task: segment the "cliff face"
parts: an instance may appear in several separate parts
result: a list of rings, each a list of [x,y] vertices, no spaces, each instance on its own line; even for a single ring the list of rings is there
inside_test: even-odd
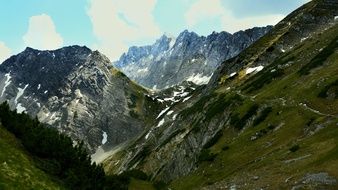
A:
[[[74,141],[83,140],[91,152],[95,151],[97,147],[102,145],[107,148],[114,146],[131,138],[138,134],[144,129],[146,117],[145,111],[139,108],[146,103],[145,98],[146,91],[132,82],[124,75],[111,66],[110,61],[104,56],[96,51],[94,52],[85,47],[72,46],[53,51],[40,51],[28,48],[23,52],[10,58],[0,65],[0,85],[1,93],[0,102],[9,101],[11,107],[19,112],[26,112],[34,117],[37,116],[39,120],[67,134],[72,137]]]
[[[129,77],[145,87],[157,89],[162,89],[167,88],[185,81],[191,81],[199,85],[208,83],[214,71],[220,64],[223,61],[233,57],[238,54],[270,30],[271,26],[267,27],[250,29],[245,31],[241,31],[234,34],[230,34],[226,32],[217,33],[215,32],[206,37],[200,36],[193,32],[183,31],[177,38],[169,37],[164,35],[151,46],[135,47],[131,47],[127,53],[123,54],[119,60],[113,64],[120,69]]]

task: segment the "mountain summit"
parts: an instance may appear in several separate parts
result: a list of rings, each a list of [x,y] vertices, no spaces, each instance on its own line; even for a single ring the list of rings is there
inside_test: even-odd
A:
[[[139,109],[139,106],[145,106],[144,95],[148,92],[132,82],[123,74],[111,66],[109,59],[97,51],[91,51],[88,47],[71,46],[52,51],[41,51],[30,48],[17,55],[13,56],[0,65],[0,85],[1,93],[0,102],[9,101],[10,106],[18,112],[25,112],[34,117],[36,116],[40,121],[49,125],[70,136],[75,141],[84,141],[90,151],[93,152],[100,146],[106,147],[111,147],[127,140],[141,132],[145,127],[144,118],[152,116],[147,116],[143,109]]]
[[[165,34],[152,45],[140,47],[131,47],[126,54],[125,52],[121,57],[114,65],[122,71],[133,80],[146,87],[154,89],[164,89],[179,84],[184,81],[190,81],[199,85],[208,83],[213,73],[222,61],[233,57],[239,53],[269,31],[271,26],[266,27],[256,28],[238,32],[233,34],[225,32],[218,33],[214,32],[210,35],[206,37],[197,35],[196,33],[186,30],[179,34],[178,38],[167,37]]]

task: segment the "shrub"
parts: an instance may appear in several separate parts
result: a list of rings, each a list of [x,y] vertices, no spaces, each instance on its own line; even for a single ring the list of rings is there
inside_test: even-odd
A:
[[[129,178],[133,178],[143,180],[145,181],[150,179],[149,178],[147,174],[140,170],[136,169],[131,169],[133,170],[126,171],[121,174],[121,176],[123,176]]]
[[[230,122],[231,126],[232,125],[236,128],[240,130],[241,129],[244,127],[249,119],[256,114],[259,107],[257,104],[253,104],[242,118],[239,117],[239,114],[235,113],[236,114],[232,114]]]
[[[298,145],[293,145],[290,149],[289,147],[289,151],[294,152],[295,152],[300,149],[300,146]]]
[[[264,109],[258,117],[254,120],[253,125],[254,126],[258,125],[259,124],[265,120],[272,111],[272,107],[268,107]]]
[[[229,149],[230,147],[228,145],[224,145],[222,148],[223,151],[225,151]]]
[[[318,97],[322,98],[326,98],[328,97],[328,93],[332,88],[334,95],[335,93],[335,98],[338,98],[338,78],[337,80],[331,83],[324,87],[318,95]]]
[[[167,188],[167,184],[165,182],[161,181],[155,181],[154,184],[155,189],[158,190],[166,190]]]
[[[198,158],[199,163],[200,162],[207,161],[213,161],[217,155],[213,153],[211,153],[209,149],[202,149],[202,150]]]

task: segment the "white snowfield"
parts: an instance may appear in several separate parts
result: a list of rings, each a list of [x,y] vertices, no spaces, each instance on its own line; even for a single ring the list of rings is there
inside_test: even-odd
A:
[[[198,74],[194,74],[186,79],[186,81],[189,81],[195,83],[196,85],[200,85],[207,84],[210,80],[212,76],[213,75],[207,76],[203,76],[203,74],[199,73]]]
[[[16,105],[18,102],[17,103],[18,100],[23,94],[25,90],[29,85],[28,84],[26,85],[25,86],[22,90],[22,88],[17,88],[18,90],[18,92],[14,101]]]
[[[5,85],[2,90],[1,97],[3,96],[5,91],[7,87],[7,85],[8,87],[11,82],[10,80],[11,78],[10,73],[6,73],[8,74],[5,74],[6,78]]]
[[[263,66],[260,66],[251,68],[250,67],[246,69],[246,74],[249,74],[254,72],[258,72],[264,69],[264,67]]]
[[[103,134],[102,137],[103,135],[102,144],[103,145],[107,142],[107,138],[108,136],[106,132],[104,131],[103,130]]]

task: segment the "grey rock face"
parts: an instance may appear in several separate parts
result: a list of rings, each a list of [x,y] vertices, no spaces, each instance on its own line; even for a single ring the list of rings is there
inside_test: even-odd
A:
[[[145,87],[157,89],[167,88],[185,81],[191,81],[197,84],[207,84],[216,68],[220,65],[221,62],[235,56],[269,31],[271,26],[267,27],[255,28],[233,34],[225,32],[217,33],[215,32],[206,37],[200,36],[193,32],[183,31],[176,39],[172,37],[168,37],[164,35],[151,46],[135,47],[131,47],[127,53],[123,54],[119,60],[113,64],[120,69],[129,77]]]
[[[143,170],[155,180],[163,180],[168,182],[188,174],[197,168],[198,157],[204,147],[223,129],[230,127],[230,120],[231,110],[237,106],[235,102],[225,107],[221,115],[213,118],[206,118],[207,107],[218,103],[217,98],[211,96],[214,91],[224,75],[230,75],[231,73],[240,71],[242,67],[249,66],[251,67],[260,65],[267,66],[273,63],[276,58],[283,55],[284,51],[292,51],[294,46],[314,34],[319,34],[323,32],[328,28],[336,24],[335,16],[338,15],[338,2],[334,0],[318,0],[312,1],[294,12],[277,25],[267,34],[263,38],[236,57],[222,64],[209,84],[196,89],[195,93],[187,95],[193,97],[185,102],[180,102],[169,107],[157,120],[158,124],[156,124],[146,132],[141,135],[125,149],[118,161],[114,163],[114,157],[105,161],[108,170],[115,171],[117,173],[133,168],[137,168]],[[305,177],[303,181],[311,183],[319,181],[328,184],[336,184],[335,179],[329,178],[324,174],[317,174]],[[179,55],[182,51],[176,53]]]
[[[72,46],[53,51],[40,51],[28,48],[23,52],[10,58],[0,65],[0,87],[1,93],[0,102],[9,101],[11,107],[19,112],[26,112],[32,116],[37,116],[39,120],[69,135],[74,141],[83,140],[92,153],[97,147],[102,145],[103,133],[107,133],[107,142],[104,143],[103,147],[111,147],[127,140],[141,132],[145,125],[142,120],[131,116],[132,111],[136,115],[143,115],[134,110],[133,101],[138,102],[137,96],[142,98],[145,91],[133,83],[124,75],[112,67],[110,61],[104,56],[97,51],[93,52],[86,47]]]

